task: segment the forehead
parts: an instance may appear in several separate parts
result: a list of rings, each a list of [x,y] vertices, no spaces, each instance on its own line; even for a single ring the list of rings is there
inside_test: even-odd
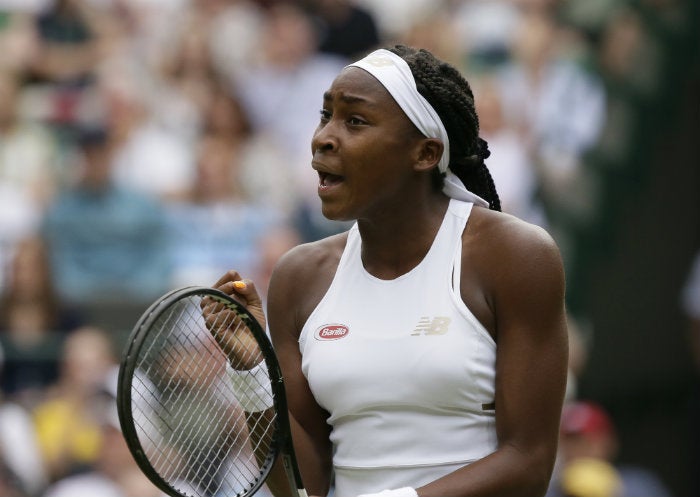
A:
[[[335,79],[329,89],[324,95],[324,99],[339,100],[344,100],[350,102],[359,102],[374,106],[393,106],[399,109],[398,105],[388,91],[376,78],[366,71],[357,67],[345,67]]]

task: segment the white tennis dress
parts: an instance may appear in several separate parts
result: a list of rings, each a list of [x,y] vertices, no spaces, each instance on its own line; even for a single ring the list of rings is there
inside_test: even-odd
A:
[[[393,280],[382,280],[372,276],[362,267],[361,240],[356,224],[351,230],[335,276],[327,292],[304,326],[299,339],[302,356],[302,369],[319,404],[330,412],[336,497],[346,497],[406,486],[418,487],[496,450],[494,390],[496,346],[490,335],[469,310],[460,297],[461,237],[473,204],[452,200],[431,248],[421,263],[409,272]]]

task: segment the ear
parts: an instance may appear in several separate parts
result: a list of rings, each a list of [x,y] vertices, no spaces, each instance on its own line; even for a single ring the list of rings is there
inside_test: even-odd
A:
[[[427,171],[437,166],[441,158],[444,151],[444,145],[439,139],[433,138],[426,138],[421,141],[418,148],[416,162],[413,168],[417,171]]]

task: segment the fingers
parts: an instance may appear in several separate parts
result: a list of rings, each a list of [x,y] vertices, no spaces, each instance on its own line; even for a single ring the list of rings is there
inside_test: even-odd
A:
[[[262,305],[262,300],[252,280],[243,278],[238,271],[232,270],[224,274],[213,286],[216,289],[234,297],[241,297],[237,299],[246,306],[253,306]]]
[[[244,278],[237,270],[231,270],[226,273],[214,284],[214,288],[232,297],[246,307],[253,315],[264,329],[266,322],[263,308],[264,306],[262,298],[252,280]]]
[[[243,303],[255,318],[264,330],[266,325],[266,320],[263,307],[264,305],[261,297],[252,281],[247,279],[232,281],[231,286],[238,300]]]
[[[262,306],[262,300],[253,281],[248,279],[240,279],[230,283],[233,291],[237,295],[243,298],[243,299],[248,306]]]
[[[226,294],[232,294],[230,284],[235,281],[242,280],[242,278],[238,271],[230,270],[223,275],[212,287],[215,288],[225,292]],[[230,291],[227,292],[225,289],[227,286],[227,284]]]
[[[239,295],[245,297],[245,302],[254,302],[260,298],[252,280],[243,278],[239,272],[233,269],[227,272],[212,286],[215,288],[223,292],[228,295],[234,296]]]

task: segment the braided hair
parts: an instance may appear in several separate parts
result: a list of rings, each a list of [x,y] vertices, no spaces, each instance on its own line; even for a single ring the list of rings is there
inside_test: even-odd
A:
[[[426,49],[415,49],[400,44],[388,49],[401,57],[407,62],[415,79],[418,92],[431,104],[444,124],[450,143],[450,170],[459,177],[467,188],[487,201],[491,210],[501,211],[500,200],[492,177],[484,162],[490,155],[487,142],[479,137],[479,120],[475,109],[473,93],[469,84],[455,67],[438,59]],[[436,184],[441,188],[444,175],[436,169]]]

